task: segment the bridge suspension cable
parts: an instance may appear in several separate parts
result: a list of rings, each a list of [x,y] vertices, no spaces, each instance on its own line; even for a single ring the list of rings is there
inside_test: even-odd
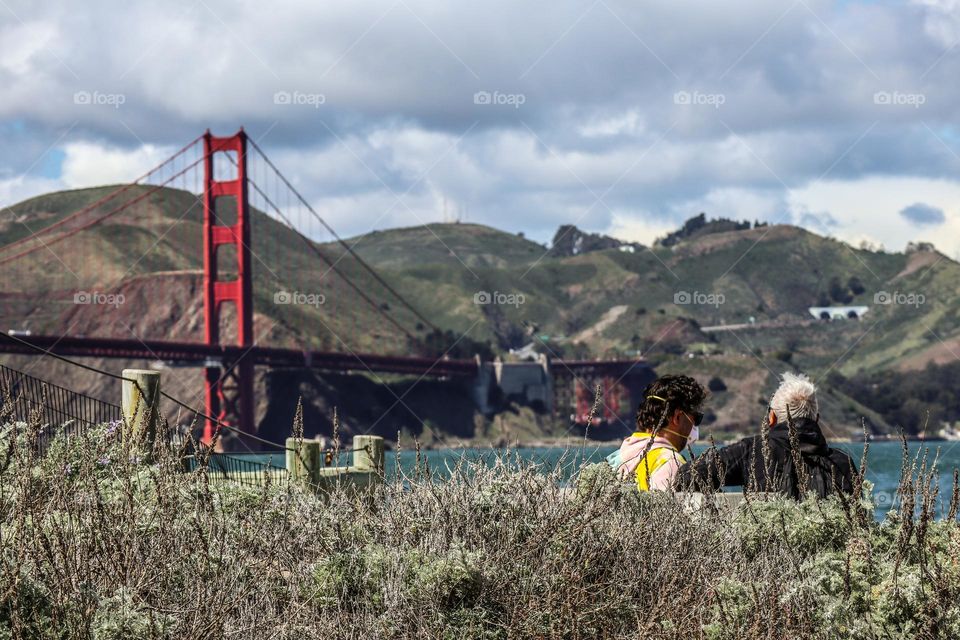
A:
[[[237,135],[218,139],[205,132],[130,184],[88,192],[81,197],[93,200],[70,213],[67,207],[79,198],[73,195],[57,200],[50,213],[36,215],[36,208],[24,207],[21,221],[7,237],[14,238],[0,249],[0,267],[33,255],[15,265],[7,276],[11,291],[2,296],[3,309],[24,329],[39,319],[35,302],[38,292],[50,293],[48,303],[68,302],[72,293],[74,304],[89,304],[91,295],[119,299],[124,295],[138,295],[145,283],[125,282],[128,276],[166,271],[167,275],[193,282],[198,254],[203,258],[205,323],[220,327],[220,302],[232,302],[248,328],[236,345],[253,345],[252,259],[267,269],[280,290],[274,292],[274,304],[290,304],[290,300],[277,297],[293,284],[315,285],[319,274],[323,293],[312,293],[323,302],[328,285],[332,294],[324,314],[290,313],[292,333],[311,321],[322,325],[355,357],[353,350],[337,333],[356,340],[358,345],[384,345],[388,350],[404,349],[402,334],[418,352],[427,343],[420,334],[425,327],[438,332],[438,327],[406,298],[326,222],[258,146],[241,131]],[[251,376],[249,359],[237,370],[228,362],[222,367],[207,367],[208,377],[218,368],[227,373],[213,381],[215,398],[224,403],[225,376],[232,371],[229,401],[250,401],[252,390],[236,391]],[[100,333],[109,321],[120,327],[130,313],[96,317],[79,308],[75,314],[50,314],[44,325],[73,316],[71,327],[85,325]],[[116,241],[119,233],[133,247],[149,247],[126,268],[117,262],[113,251],[126,249]],[[206,414],[181,406],[210,421],[210,426],[227,424],[208,398]],[[259,185],[250,171],[247,140],[263,176]],[[247,198],[248,189],[263,199],[264,207],[254,216]],[[42,229],[31,229],[27,221],[49,215],[59,218]],[[60,265],[51,270],[42,262],[41,248],[55,256]],[[314,238],[325,229],[338,244],[327,247]],[[189,173],[202,165],[203,181],[192,186]],[[255,244],[277,258],[264,262],[252,249]],[[309,251],[288,251],[296,241],[291,234],[297,235]],[[227,159],[237,170],[234,178],[222,174]],[[211,312],[207,293],[213,281],[215,314]],[[251,236],[250,224],[264,224],[264,233]],[[252,431],[249,425],[230,419],[246,435]],[[238,212],[235,222],[230,223],[230,199]],[[204,216],[186,217],[200,203]],[[98,231],[84,233],[79,241],[63,242],[96,226]],[[314,338],[332,353],[326,335]],[[225,268],[217,275],[218,248]],[[192,251],[191,242],[202,243],[203,253]],[[193,236],[196,223],[203,224],[203,235]],[[318,270],[313,257],[319,257],[325,267]],[[254,415],[248,406],[239,415]],[[405,308],[392,310],[387,301]],[[393,363],[389,369],[409,368]],[[178,299],[170,304],[191,305]],[[323,280],[330,271],[337,277]],[[227,144],[240,139],[243,145]],[[220,343],[208,337],[207,344]],[[236,255],[236,271],[231,260]]]
[[[392,316],[384,312],[375,301],[336,266],[336,262],[332,261],[318,248],[316,244],[296,229],[293,223],[273,201],[251,178],[247,181],[254,189],[274,211],[291,229],[295,231],[309,249],[328,265],[329,269],[333,271],[379,314],[401,331],[411,340],[417,342],[417,337],[402,325]]]
[[[164,161],[129,184],[121,186],[42,229],[32,230],[26,235],[0,247],[0,266],[19,260],[42,249],[46,250],[83,231],[100,224],[148,198],[204,162],[203,155],[190,162],[174,173],[135,197],[89,219],[83,217],[113,201],[150,178],[159,175],[168,167],[177,168],[176,162],[197,147],[203,136],[199,136],[181,148]],[[417,318],[423,325],[434,331],[439,331],[438,327],[398,291],[322,218],[255,142],[250,140],[252,147],[269,170],[265,177],[278,181],[285,189],[333,238],[384,290]],[[262,197],[266,204],[307,246],[310,252],[322,260],[328,271],[333,271],[358,296],[374,309],[377,315],[393,326],[414,343],[419,342],[418,336],[387,311],[386,306],[376,300],[338,266],[339,259],[331,259],[302,231],[298,228],[275,199],[268,196],[264,189],[249,174],[246,181]],[[237,162],[230,154],[222,154],[236,166]]]
[[[147,198],[151,195],[185,174],[190,170],[204,161],[202,157],[174,174],[159,184],[152,187],[140,195],[89,221],[83,223],[79,226],[64,232],[53,238],[45,241],[38,237],[53,226],[34,234],[40,239],[40,244],[30,247],[12,255],[0,258],[0,266],[16,260],[41,249],[46,249],[82,231],[105,221],[110,218]],[[122,191],[135,185],[126,185],[126,187],[116,191],[117,195]],[[5,249],[15,242],[0,249]],[[83,208],[89,211],[90,207]]]
[[[0,252],[4,252],[12,248],[38,238],[105,204],[148,179],[153,175],[160,172],[169,165],[196,145],[202,136],[198,136],[162,162],[137,178],[132,182],[121,186],[91,203],[84,206],[63,218],[41,229],[30,232],[27,236],[20,238],[0,247]],[[181,172],[169,179],[168,183],[196,164],[194,163]],[[24,252],[12,257],[15,259],[30,252]],[[41,248],[46,245],[42,244],[37,248]]]
[[[433,330],[438,331],[438,327],[427,318],[394,288],[382,278],[379,273],[357,254],[353,247],[341,238],[336,232],[319,214],[279,170],[252,138],[249,142],[263,160],[290,191],[310,213],[363,268],[422,322]],[[312,242],[307,239],[312,248],[329,264],[328,260],[314,247]],[[279,213],[279,208],[271,202],[271,206]],[[266,195],[255,185],[257,189],[266,200]],[[341,277],[347,278],[341,273]]]

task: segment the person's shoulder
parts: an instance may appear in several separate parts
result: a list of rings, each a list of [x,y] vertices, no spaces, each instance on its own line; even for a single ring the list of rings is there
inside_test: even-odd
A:
[[[844,450],[833,447],[831,447],[831,451],[836,455],[840,456],[849,461],[854,463],[854,457],[848,452]]]
[[[852,468],[855,467],[855,461],[852,455],[846,451],[832,446],[829,447],[829,455],[830,459],[837,463],[843,462]]]
[[[708,451],[715,451],[720,455],[724,457],[740,455],[751,451],[755,446],[759,446],[760,438],[758,435],[754,435],[745,437],[723,446],[711,447]]]
[[[732,443],[727,446],[733,447],[737,446],[744,447],[751,447],[757,445],[761,443],[761,436],[758,434],[754,434],[756,435],[746,436]]]

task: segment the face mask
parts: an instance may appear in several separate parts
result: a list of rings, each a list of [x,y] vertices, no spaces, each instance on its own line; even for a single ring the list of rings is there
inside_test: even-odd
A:
[[[691,430],[687,437],[687,446],[691,445],[699,440],[699,427],[695,425]],[[663,431],[682,437],[680,434],[672,430],[666,429],[664,427]]]
[[[703,418],[703,413],[699,412],[696,412],[692,414],[688,414],[694,423],[687,437],[687,447],[698,441],[700,436],[699,429],[699,425]]]
[[[700,436],[699,431],[699,426],[704,416],[703,412],[697,411],[692,414],[680,411],[688,415],[693,423],[690,433],[686,437],[687,441],[685,446],[689,446],[698,441]],[[664,428],[662,431],[668,432],[680,437],[685,437],[680,434],[669,429]],[[647,396],[650,397],[661,398],[654,396]]]

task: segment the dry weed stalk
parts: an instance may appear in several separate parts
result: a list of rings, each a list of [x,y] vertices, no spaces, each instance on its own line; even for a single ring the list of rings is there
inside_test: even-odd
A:
[[[638,494],[632,482],[622,486],[605,465],[583,467],[571,492],[558,469],[545,473],[508,452],[486,465],[460,459],[448,466],[449,479],[441,480],[420,461],[411,476],[399,467],[394,481],[383,483],[372,497],[337,487],[324,500],[293,484],[246,487],[222,482],[203,468],[184,473],[181,448],[162,445],[170,435],[164,421],[149,466],[136,458],[134,443],[121,441],[109,424],[39,448],[44,419],[37,413],[28,422],[0,428],[0,637],[29,638],[632,638],[952,637],[960,631],[957,504],[956,479],[947,520],[937,520],[936,460],[904,460],[897,512],[883,525],[862,514],[871,507],[859,501],[753,500],[734,516],[688,511],[670,493]]]

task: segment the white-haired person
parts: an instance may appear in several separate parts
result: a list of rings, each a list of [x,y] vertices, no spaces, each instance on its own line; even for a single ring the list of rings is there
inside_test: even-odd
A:
[[[675,488],[683,490],[708,491],[726,487],[741,486],[752,491],[779,492],[798,499],[811,491],[821,498],[836,493],[852,494],[856,467],[848,453],[830,447],[820,428],[816,385],[805,375],[789,373],[782,374],[781,383],[771,398],[768,409],[768,433],[749,437],[724,448],[710,450],[681,468],[674,483]],[[791,446],[791,430],[794,437]]]

